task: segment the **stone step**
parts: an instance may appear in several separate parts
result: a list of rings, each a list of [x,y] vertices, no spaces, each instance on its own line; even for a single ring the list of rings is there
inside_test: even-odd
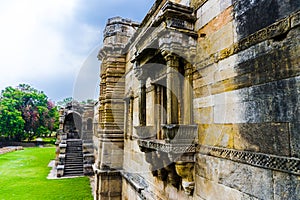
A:
[[[72,169],[68,169],[64,171],[64,174],[72,174],[83,173],[83,169],[81,170]]]
[[[78,163],[82,163],[83,160],[81,159],[70,159],[65,161],[67,162],[65,163],[74,163],[74,162]]]
[[[80,157],[84,154],[81,152],[77,152],[79,153],[66,153],[66,156],[75,156]]]
[[[78,161],[74,162],[66,162],[66,166],[73,165],[83,165],[83,163]]]
[[[69,154],[76,153],[82,153],[82,150],[67,150],[66,153],[71,153]]]
[[[83,153],[82,140],[80,139],[72,139],[67,141],[66,155],[65,159],[64,176],[83,176]]]
[[[79,152],[66,152],[66,154],[71,155],[80,155],[84,153],[81,151],[77,151]]]
[[[68,173],[68,172],[64,174],[65,177],[70,176],[83,176],[83,172],[74,172]]]
[[[70,159],[68,160],[77,159],[83,159],[83,156],[66,156],[65,159]]]
[[[67,155],[65,158],[69,160],[78,159],[79,161],[79,159],[83,160],[83,156],[71,156]]]
[[[73,161],[83,161],[83,160],[82,156],[81,158],[75,157],[68,157],[64,160],[72,162]]]
[[[66,151],[71,151],[69,152],[76,151],[82,151],[82,147],[77,147],[75,148],[71,147],[67,147]]]
[[[67,152],[66,157],[82,157],[83,155],[83,153],[68,153]]]
[[[67,143],[67,146],[70,147],[81,147],[83,145],[79,143]]]
[[[67,147],[67,151],[69,149],[70,151],[70,149],[74,150],[78,150],[76,149],[81,150],[82,148],[82,146],[69,146],[71,147]]]
[[[64,167],[68,167],[71,166],[69,167],[74,166],[83,166],[83,164],[81,163],[66,163],[68,164]]]
[[[78,173],[76,174],[65,174],[64,177],[70,177],[79,176],[83,176],[83,173]]]
[[[74,171],[82,171],[83,169],[83,167],[79,168],[65,168],[65,171],[69,171],[67,172]]]
[[[83,168],[67,168],[66,167],[65,172],[78,171],[83,171]]]
[[[82,142],[67,142],[67,146],[81,146],[82,144]]]
[[[81,162],[84,160],[81,158],[66,158],[65,162],[68,163],[77,162]]]
[[[80,160],[75,160],[73,161],[68,161],[67,160],[66,165],[75,164],[81,164],[82,166],[82,161]]]

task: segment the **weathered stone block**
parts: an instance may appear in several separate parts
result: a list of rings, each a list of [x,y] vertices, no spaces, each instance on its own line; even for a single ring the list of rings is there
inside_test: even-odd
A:
[[[238,128],[238,131],[234,137],[234,147],[238,149],[256,151],[264,153],[271,154],[286,156],[290,156],[289,135],[289,123],[252,123],[250,124],[244,123],[242,124],[237,124]]]
[[[283,3],[279,0],[275,0],[269,1],[270,0],[256,1],[251,1],[235,0],[234,7],[235,18],[237,22],[237,31],[240,39],[263,28],[273,23],[277,20],[281,18],[285,17],[290,13],[294,11],[299,10],[300,4],[298,1],[290,1]]]
[[[196,123],[204,123],[206,124],[213,123],[213,116],[214,112],[213,111],[213,107],[203,107],[196,110],[196,112],[198,117],[194,119]]]
[[[202,195],[215,195],[210,198],[223,198],[224,196],[219,194],[221,189],[222,193],[228,195],[232,192],[237,195],[237,194],[242,195],[242,193],[247,194],[259,199],[273,199],[273,186],[272,171],[264,169],[253,167],[252,166],[234,162],[228,160],[220,159],[209,156],[201,155],[197,155],[196,180],[196,190],[198,195],[207,200],[207,197]],[[237,199],[243,199],[241,195]],[[250,199],[250,196],[246,197]]]
[[[299,199],[300,195],[300,180],[299,176],[290,175],[285,173],[273,171],[274,187],[274,200],[279,200],[283,199],[290,200]]]
[[[198,135],[199,140],[199,144],[214,146],[218,146],[232,148],[233,146],[234,138],[234,134],[237,130],[235,125],[231,124],[199,124]]]
[[[205,199],[224,200],[236,200],[243,199],[243,194],[237,190],[227,187],[223,186],[225,185],[218,184],[218,182],[211,181],[203,178],[199,176],[196,176],[196,195],[200,197],[201,198]]]
[[[290,138],[291,152],[291,156],[295,157],[300,158],[300,127],[300,122],[296,122],[294,123],[290,123]]]
[[[219,165],[219,169],[223,169],[222,170],[219,175],[219,183],[229,187],[234,188],[242,192],[250,195],[260,199],[273,199],[274,197],[273,190],[273,186],[272,171],[260,168],[252,167],[253,166],[233,162],[225,160],[222,160]]]

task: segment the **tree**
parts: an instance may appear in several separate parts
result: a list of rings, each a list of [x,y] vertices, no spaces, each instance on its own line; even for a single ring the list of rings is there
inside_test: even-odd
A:
[[[6,137],[12,138],[16,140],[22,140],[26,138],[30,140],[37,136],[45,135],[58,128],[58,111],[54,103],[50,101],[43,91],[39,91],[26,84],[21,84],[15,88],[11,87],[7,87],[2,91],[0,101],[0,121],[1,119],[0,133]],[[11,126],[5,127],[3,123],[6,123],[4,122],[12,124]]]
[[[7,98],[5,98],[0,100],[0,131],[4,137],[11,139],[13,138],[16,140],[20,140],[24,139],[23,134],[24,136],[24,126],[25,122],[22,117],[22,113],[17,109],[16,110],[17,101],[13,99]]]

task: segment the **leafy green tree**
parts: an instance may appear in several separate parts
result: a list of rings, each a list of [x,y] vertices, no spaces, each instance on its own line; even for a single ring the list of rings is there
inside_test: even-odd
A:
[[[21,140],[27,138],[31,140],[35,137],[43,135],[47,135],[58,128],[58,111],[54,103],[50,101],[43,91],[39,91],[26,84],[21,84],[15,88],[11,87],[8,87],[3,90],[1,94],[0,105],[0,119],[4,118],[3,119],[14,125],[6,128],[1,123],[0,132],[6,137],[12,138],[16,140]],[[14,118],[10,117],[14,115]]]
[[[16,110],[16,106],[18,102],[16,100],[8,98],[5,98],[0,100],[0,133],[5,137],[9,139],[21,140],[24,139],[24,126],[25,122],[22,117],[22,113],[17,109]]]

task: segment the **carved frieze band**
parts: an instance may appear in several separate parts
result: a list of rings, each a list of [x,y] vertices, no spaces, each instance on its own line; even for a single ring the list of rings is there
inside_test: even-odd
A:
[[[181,154],[186,153],[195,153],[196,151],[196,145],[194,144],[176,144],[166,143],[158,141],[150,140],[138,140],[138,144],[140,147],[144,147],[146,148],[164,152],[167,153]]]
[[[297,175],[300,175],[300,159],[287,157],[278,156],[272,155],[253,152],[233,150],[234,149],[229,149],[217,147],[213,147],[201,145],[197,146],[197,151],[201,154],[208,155],[220,158],[222,158],[251,165],[258,167],[285,172]]]

